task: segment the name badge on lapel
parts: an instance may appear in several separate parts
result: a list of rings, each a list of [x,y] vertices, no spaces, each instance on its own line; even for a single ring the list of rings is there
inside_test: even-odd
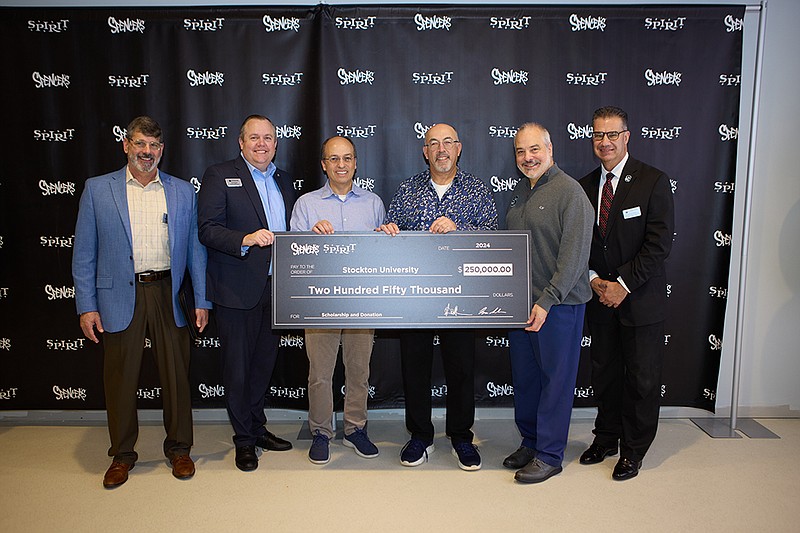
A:
[[[240,178],[225,178],[225,182],[227,187],[242,187],[242,182]]]
[[[622,214],[624,219],[628,219],[637,217],[641,216],[641,209],[639,205],[635,207],[623,210]]]

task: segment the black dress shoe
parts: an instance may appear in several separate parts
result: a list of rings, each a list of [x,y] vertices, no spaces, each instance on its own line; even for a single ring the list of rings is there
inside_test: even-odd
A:
[[[617,447],[607,448],[596,443],[594,443],[580,456],[579,463],[586,465],[596,464],[603,461],[605,457],[612,456],[617,454]]]
[[[255,450],[255,446],[252,445],[248,446],[236,447],[235,463],[238,468],[243,471],[252,471],[258,468],[258,458]]]
[[[536,456],[536,452],[534,449],[524,446],[520,446],[517,450],[508,456],[502,463],[504,467],[511,469],[518,469],[522,468],[532,461]]]
[[[264,435],[257,437],[255,445],[263,449],[271,451],[287,451],[292,449],[292,443],[279,437],[268,431]]]
[[[612,479],[620,481],[630,479],[637,476],[642,465],[642,461],[635,462],[627,458],[620,458],[615,466],[612,475]]]

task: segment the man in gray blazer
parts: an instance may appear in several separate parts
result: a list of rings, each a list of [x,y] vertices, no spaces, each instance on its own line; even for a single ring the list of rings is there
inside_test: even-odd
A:
[[[166,435],[163,447],[176,478],[189,479],[196,471],[189,452],[193,442],[192,416],[188,373],[190,348],[187,320],[193,320],[200,331],[205,328],[211,303],[205,299],[206,251],[198,241],[195,192],[192,184],[157,170],[163,152],[162,131],[157,121],[143,115],[132,120],[122,144],[129,163],[120,170],[87,180],[81,198],[75,233],[72,267],[80,325],[86,337],[98,344],[102,333],[104,349],[104,386],[111,446],[108,453],[114,459],[102,482],[107,489],[124,484],[138,457],[133,448],[138,438],[137,391],[146,331],[151,342],[160,378]],[[193,317],[183,317],[178,301],[178,292],[187,269],[193,283],[196,309]]]

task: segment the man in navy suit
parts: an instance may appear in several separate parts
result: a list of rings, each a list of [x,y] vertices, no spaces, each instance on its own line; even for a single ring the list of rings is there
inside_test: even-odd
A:
[[[620,108],[609,106],[596,110],[593,117],[593,149],[602,166],[579,180],[595,209],[596,216],[589,265],[593,297],[586,310],[591,337],[592,385],[598,404],[594,442],[580,457],[581,464],[595,464],[620,450],[620,458],[613,471],[612,478],[621,481],[637,476],[644,457],[656,435],[660,404],[665,312],[667,304],[665,262],[671,250],[674,228],[674,207],[670,183],[666,174],[629,156],[627,146],[630,136],[627,113]]]
[[[98,344],[102,332],[104,348],[104,386],[111,446],[108,453],[114,459],[103,480],[105,488],[113,488],[125,482],[138,457],[133,448],[138,438],[137,391],[146,330],[152,344],[162,389],[165,430],[164,453],[171,462],[174,476],[180,479],[190,478],[196,471],[189,454],[193,439],[189,373],[190,345],[187,320],[193,320],[201,332],[206,326],[211,305],[205,298],[206,252],[197,238],[196,201],[193,185],[160,171],[158,164],[163,153],[162,130],[151,117],[136,117],[128,126],[123,145],[129,163],[120,170],[87,180],[81,198],[75,233],[72,267],[80,325],[86,337]],[[183,317],[178,301],[178,292],[187,268],[195,291],[195,316]]]
[[[209,167],[204,174],[198,200],[199,240],[208,247],[207,298],[214,302],[221,344],[222,376],[229,417],[234,430],[235,465],[243,471],[253,471],[259,466],[255,447],[276,451],[291,450],[291,443],[267,431],[264,409],[265,397],[275,364],[280,337],[271,328],[271,246],[274,240],[274,232],[286,231],[296,195],[291,177],[272,163],[277,147],[276,131],[272,122],[264,116],[251,115],[243,122],[239,136],[240,155],[235,159]]]

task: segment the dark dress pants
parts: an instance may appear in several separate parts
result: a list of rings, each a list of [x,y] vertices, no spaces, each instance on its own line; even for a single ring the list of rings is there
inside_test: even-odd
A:
[[[643,459],[654,439],[657,431],[661,394],[661,377],[664,343],[664,322],[643,326],[625,326],[620,323],[615,312],[613,321],[608,323],[588,322],[592,340],[591,349],[592,371],[591,383],[599,406],[594,430],[595,442],[605,447],[615,447],[619,441],[620,456],[636,462]]]
[[[432,410],[431,385],[434,344],[434,333],[438,334],[447,389],[446,404],[446,434],[450,437],[453,444],[461,442],[472,442],[474,436],[471,430],[474,423],[475,408],[474,387],[475,343],[473,330],[454,329],[450,330],[422,330],[404,331],[400,332],[401,352],[401,363],[405,400],[406,426],[412,437],[431,443],[434,437],[434,429],[431,419]]]
[[[271,327],[271,277],[256,307],[249,309],[237,309],[216,305],[216,315],[221,344],[222,377],[228,413],[234,432],[233,442],[236,447],[254,445],[257,438],[266,433],[266,416],[264,409],[266,392],[271,379],[276,360],[280,336],[274,333]]]
[[[174,320],[170,277],[156,282],[136,283],[135,307],[132,321],[126,329],[120,332],[103,334],[104,356],[104,385],[111,446],[108,453],[117,461],[129,464],[135,463],[138,457],[134,449],[138,436],[137,393],[146,332],[150,339],[160,381],[163,407],[163,420],[166,436],[163,446],[165,455],[169,460],[178,455],[188,454],[193,442],[193,429],[189,378],[190,338],[186,327],[178,328]]]

